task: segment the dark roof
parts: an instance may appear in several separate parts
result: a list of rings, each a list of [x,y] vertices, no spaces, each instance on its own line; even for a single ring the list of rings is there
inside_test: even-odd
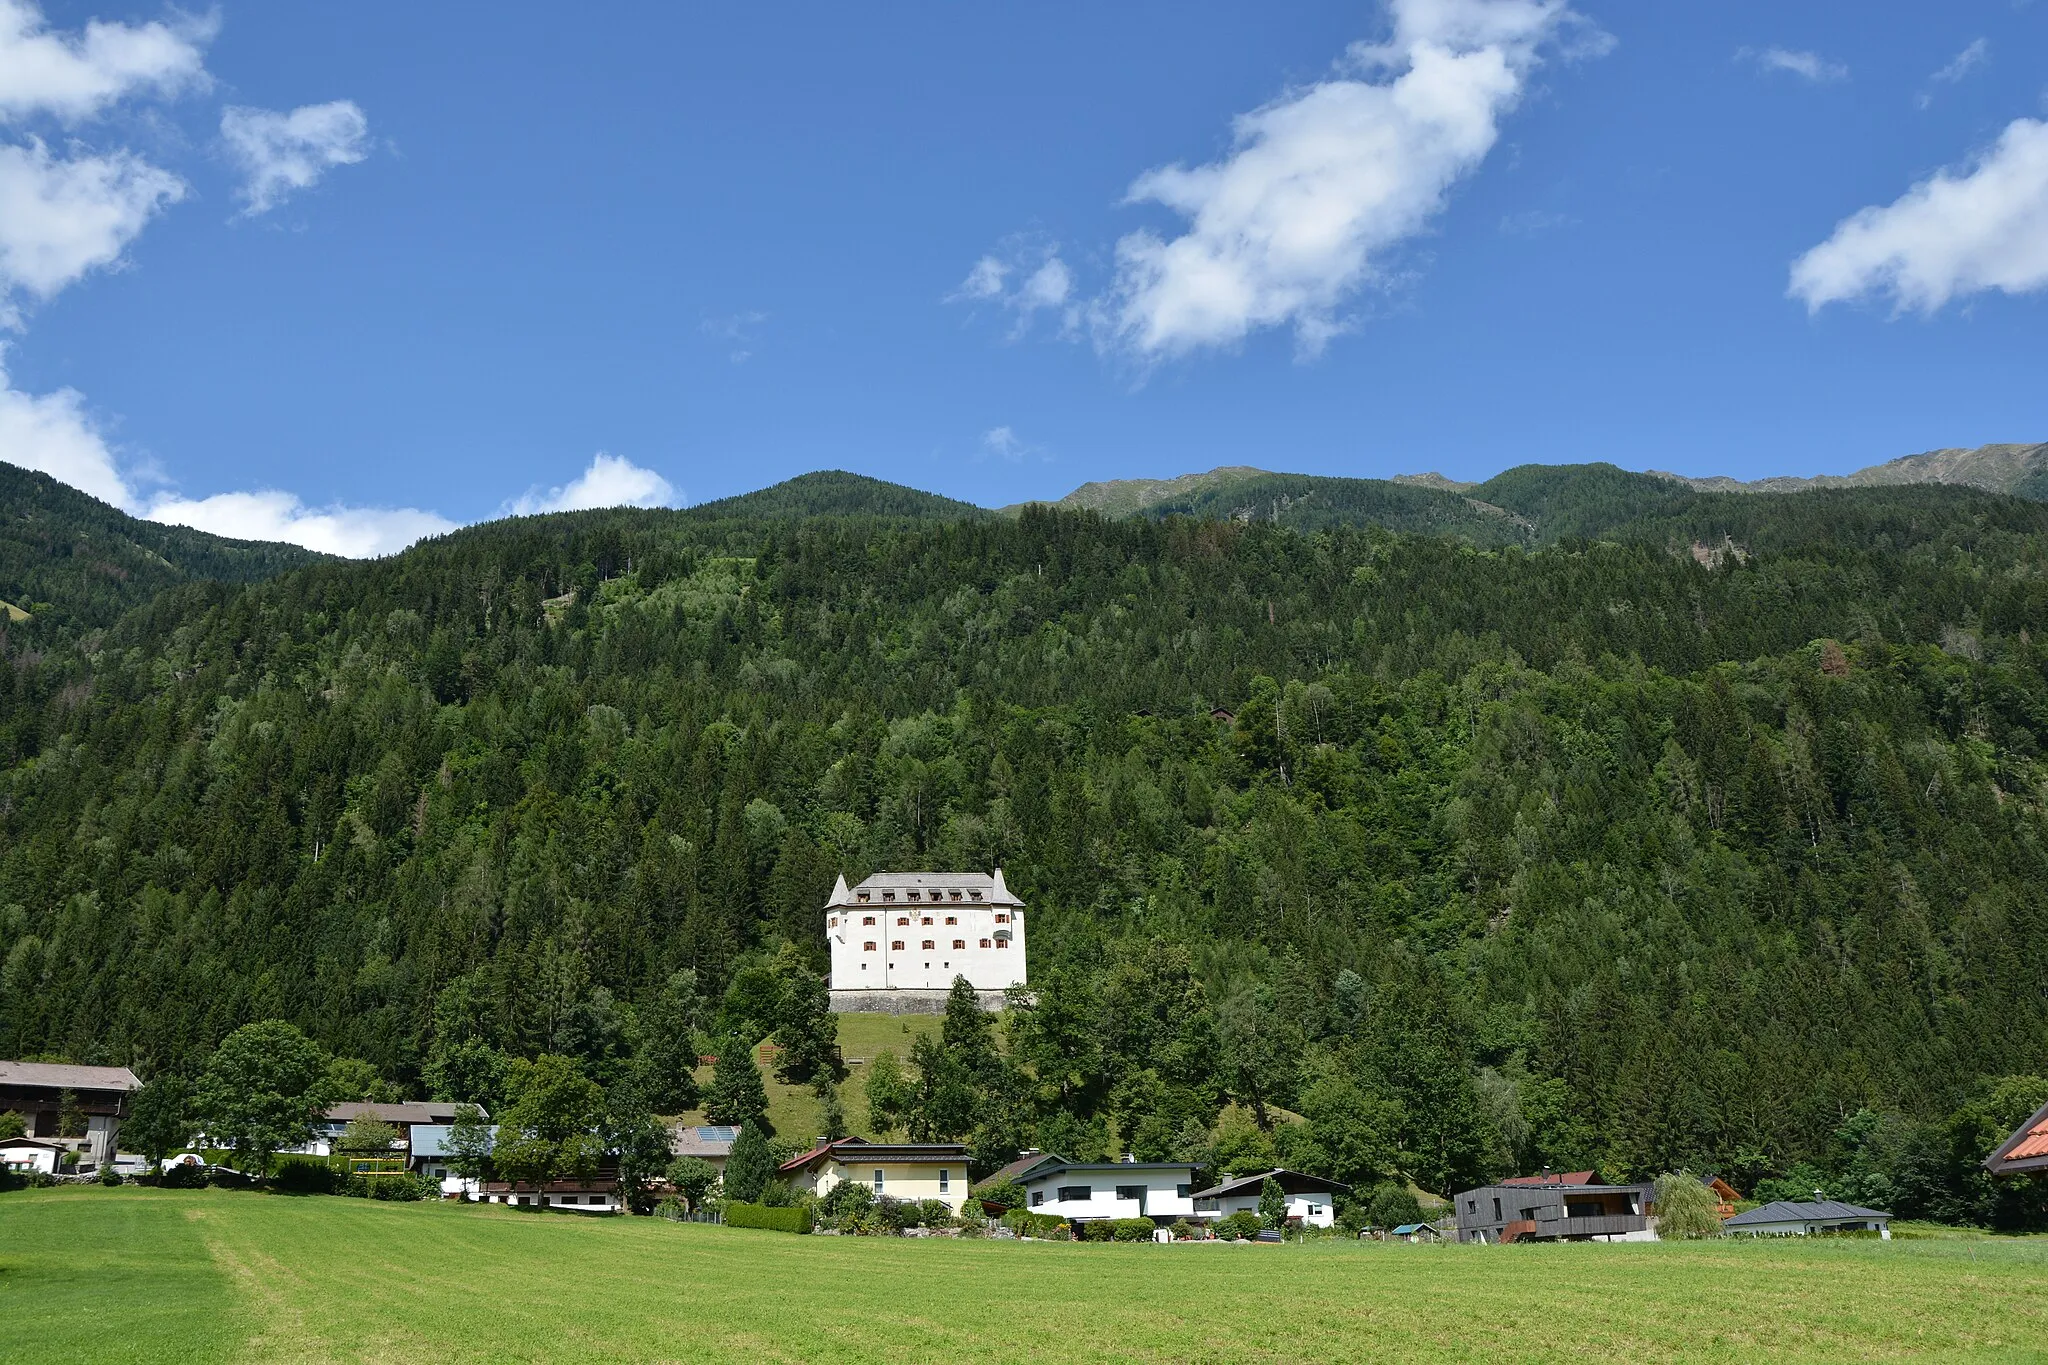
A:
[[[130,1068],[13,1061],[0,1061],[0,1085],[100,1091],[132,1091],[140,1089],[142,1084]]]
[[[851,1161],[877,1161],[890,1164],[954,1163],[966,1161],[966,1146],[958,1143],[892,1144],[870,1143],[856,1136],[817,1146],[781,1165],[778,1170],[785,1173],[800,1171],[824,1159]]]
[[[466,1106],[456,1102],[428,1101],[412,1101],[396,1103],[345,1102],[329,1108],[324,1116],[327,1121],[344,1123],[358,1117],[368,1117],[392,1124],[452,1124]],[[480,1108],[479,1115],[488,1117]]]
[[[976,1184],[975,1188],[984,1188],[1012,1180],[1018,1180],[1026,1173],[1046,1163],[1065,1163],[1065,1158],[1055,1153],[1045,1152],[1032,1152],[1024,1155],[998,1169]]]
[[[454,1155],[448,1143],[452,1125],[437,1125],[419,1124],[412,1127],[410,1137],[411,1155],[415,1158],[442,1158]],[[494,1144],[497,1129],[495,1125],[484,1125],[488,1144]]]
[[[1994,1175],[2020,1174],[2048,1170],[2048,1105],[2044,1105],[2027,1120],[1981,1164]]]
[[[1133,1172],[1167,1170],[1192,1171],[1196,1163],[1186,1162],[1156,1162],[1148,1163],[1126,1162],[1073,1162],[1055,1158],[1056,1164],[1034,1167],[1029,1172],[1031,1180],[1043,1179],[1074,1171],[1093,1172]]]
[[[1272,1171],[1229,1180],[1209,1189],[1195,1192],[1193,1198],[1222,1198],[1260,1190],[1267,1179],[1273,1179],[1289,1194],[1310,1192],[1349,1193],[1352,1187],[1343,1183],[1303,1173],[1277,1169]]]
[[[1527,1186],[1550,1185],[1585,1186],[1595,1184],[1596,1171],[1586,1171],[1506,1178],[1500,1182],[1503,1186]]]
[[[30,1147],[55,1151],[67,1150],[64,1144],[26,1137],[16,1138],[0,1139],[0,1148],[11,1148]]]
[[[1831,1221],[1855,1219],[1890,1219],[1892,1214],[1837,1201],[1826,1200],[1818,1202],[1802,1201],[1777,1201],[1726,1219],[1723,1227],[1738,1227],[1767,1223],[1813,1221]]]

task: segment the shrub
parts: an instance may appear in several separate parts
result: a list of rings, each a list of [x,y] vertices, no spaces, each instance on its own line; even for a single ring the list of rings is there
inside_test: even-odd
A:
[[[725,1206],[724,1220],[727,1226],[770,1230],[807,1235],[813,1230],[813,1222],[810,1209],[806,1207],[772,1208],[762,1205],[730,1201]]]
[[[1195,1224],[1184,1217],[1175,1221],[1171,1228],[1172,1234],[1176,1240],[1194,1240],[1199,1239],[1202,1230]]]
[[[1025,1209],[1013,1209],[1002,1217],[1003,1225],[1019,1235],[1040,1239],[1051,1239],[1061,1235],[1061,1231],[1066,1225],[1056,1217],[1033,1213]]]
[[[920,1224],[920,1207],[913,1201],[903,1201],[884,1195],[877,1203],[874,1211],[876,1219],[880,1226],[890,1232],[900,1232]]]
[[[343,1175],[323,1160],[286,1157],[282,1162],[272,1182],[274,1188],[288,1193],[329,1195],[341,1193],[346,1181]]]
[[[1024,1209],[1028,1202],[1024,1188],[1014,1181],[1008,1180],[984,1186],[975,1197],[985,1205],[990,1204],[999,1205],[1005,1210]]]
[[[102,1165],[98,1174],[98,1183],[104,1186],[120,1186],[124,1181],[118,1170],[109,1162]]]
[[[368,1181],[370,1197],[374,1199],[401,1202],[421,1201],[437,1197],[439,1193],[439,1182],[428,1176],[412,1173],[403,1173],[377,1177]]]
[[[655,1215],[672,1221],[684,1221],[687,1211],[684,1201],[676,1195],[670,1195],[659,1201],[654,1210]]]
[[[1374,1187],[1366,1201],[1366,1213],[1371,1224],[1388,1229],[1397,1226],[1423,1221],[1421,1208],[1415,1194],[1406,1186],[1387,1180]]]
[[[1658,1237],[1664,1241],[1716,1237],[1722,1233],[1717,1196],[1688,1171],[1662,1175],[1655,1181],[1655,1199],[1658,1217]]]
[[[1154,1239],[1155,1225],[1148,1218],[1126,1218],[1113,1221],[1113,1237],[1116,1242],[1148,1242]]]
[[[922,1200],[919,1206],[920,1220],[924,1226],[933,1228],[950,1226],[954,1220],[952,1210],[944,1201],[936,1199]]]
[[[871,1187],[864,1183],[855,1181],[845,1181],[836,1185],[819,1201],[818,1210],[825,1218],[837,1223],[860,1215],[873,1208],[875,1197]]]
[[[203,1165],[182,1163],[173,1165],[161,1174],[158,1183],[161,1188],[190,1190],[204,1188],[208,1182],[207,1171]]]
[[[1257,1213],[1248,1210],[1233,1214],[1219,1220],[1215,1225],[1215,1232],[1218,1237],[1226,1240],[1253,1239],[1262,1228],[1262,1221]]]

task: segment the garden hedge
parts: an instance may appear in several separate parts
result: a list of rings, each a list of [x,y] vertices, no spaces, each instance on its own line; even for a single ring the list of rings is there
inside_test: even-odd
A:
[[[730,1201],[724,1205],[724,1221],[727,1226],[756,1228],[808,1235],[813,1229],[812,1211],[807,1207],[780,1208]]]

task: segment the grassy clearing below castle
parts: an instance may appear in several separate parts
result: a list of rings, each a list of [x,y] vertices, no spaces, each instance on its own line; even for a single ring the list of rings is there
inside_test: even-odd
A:
[[[124,1189],[31,1190],[0,1198],[0,1360],[219,1361],[1007,1360],[1616,1360],[2035,1360],[2048,1340],[2048,1240],[1836,1241],[1499,1248],[1314,1243],[1287,1247],[1039,1244],[800,1237],[698,1225],[330,1198]]]

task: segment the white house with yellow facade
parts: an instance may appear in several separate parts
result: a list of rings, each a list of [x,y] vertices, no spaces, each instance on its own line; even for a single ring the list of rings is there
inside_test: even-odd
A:
[[[855,1136],[823,1144],[779,1166],[779,1174],[796,1190],[823,1197],[843,1182],[856,1182],[868,1186],[876,1197],[912,1202],[942,1200],[956,1216],[969,1193],[966,1147],[956,1143],[902,1144],[871,1143]]]

